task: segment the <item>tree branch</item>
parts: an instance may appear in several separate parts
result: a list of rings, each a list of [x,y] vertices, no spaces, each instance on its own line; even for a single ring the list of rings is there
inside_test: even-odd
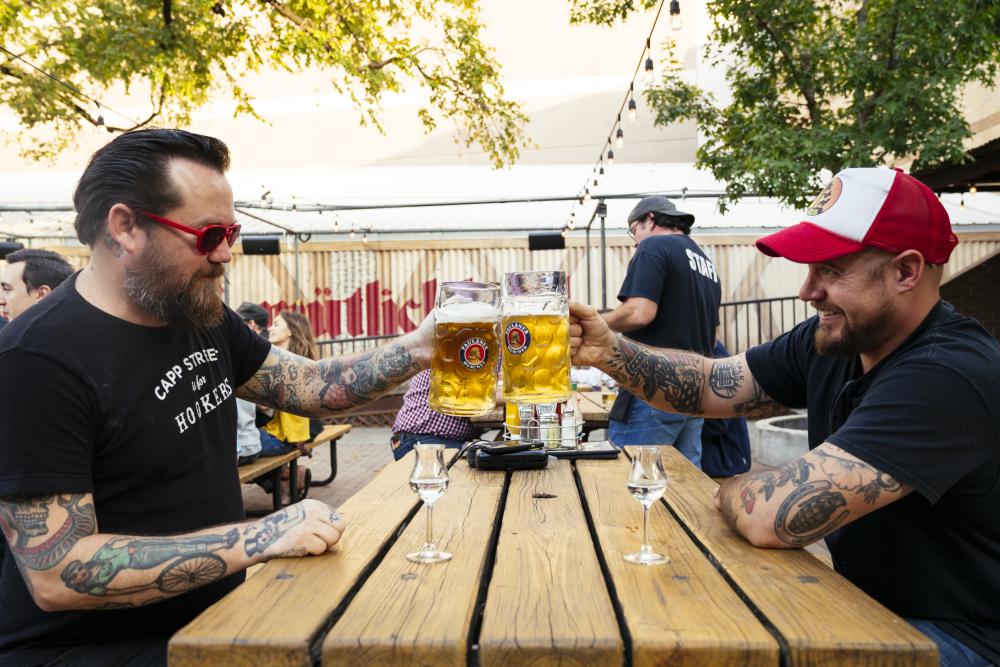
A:
[[[782,42],[770,24],[756,13],[754,17],[757,24],[767,33],[786,62],[793,81],[806,102],[810,120],[813,126],[819,125],[819,110],[816,103],[814,87],[807,85],[806,81],[802,79],[800,70],[796,65],[795,57]]]

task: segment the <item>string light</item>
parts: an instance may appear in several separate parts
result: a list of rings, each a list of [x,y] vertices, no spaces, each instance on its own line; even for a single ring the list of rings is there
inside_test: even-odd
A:
[[[352,228],[350,232],[349,237],[350,239],[354,239],[355,237],[355,230]]]
[[[652,84],[655,77],[655,65],[652,55],[651,39],[667,0],[661,0],[659,4],[643,49],[635,68],[628,90],[619,107],[615,121],[606,140],[606,145],[602,147],[597,162],[585,181],[583,187],[577,197],[577,201],[582,208],[585,201],[591,201],[592,191],[596,194],[599,183],[599,177],[605,176],[605,169],[613,167],[615,157],[613,147],[622,148],[624,143],[624,133],[621,120],[622,113],[627,110],[630,122],[635,120],[637,109],[634,93],[635,82],[640,75],[640,68],[642,68],[642,75],[647,84]],[[679,15],[679,0],[673,0],[669,6]],[[575,225],[575,210],[570,215],[568,228],[573,229]]]
[[[365,232],[362,239],[363,243],[367,244],[368,242],[368,234],[369,233]]]
[[[683,21],[680,14],[680,5],[679,0],[671,0],[669,4],[669,13],[670,15],[669,26],[672,30],[677,31],[681,30],[683,27]]]
[[[653,83],[654,77],[655,64],[652,58],[652,52],[649,38],[647,38],[646,45],[646,52],[649,54],[645,60],[644,69],[644,80],[647,85],[651,85]]]
[[[975,194],[978,190],[976,185],[975,184],[971,184],[969,191],[970,194]]]
[[[84,93],[78,89],[32,63],[21,56],[12,52],[0,45],[0,50],[12,58],[21,62],[48,78],[72,92],[81,98],[95,104],[98,109],[98,117],[95,123],[98,126],[105,126],[109,133],[114,131],[111,128],[106,126],[100,111],[102,107],[129,121],[135,126],[140,125],[137,121],[117,111]]]

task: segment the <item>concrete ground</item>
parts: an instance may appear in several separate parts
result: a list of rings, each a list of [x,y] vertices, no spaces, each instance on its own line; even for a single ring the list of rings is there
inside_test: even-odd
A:
[[[391,429],[386,427],[355,427],[337,442],[338,474],[328,486],[310,488],[309,497],[316,498],[336,507],[360,489],[369,481],[387,464],[393,461],[389,445]],[[321,445],[314,451],[311,459],[299,458],[299,465],[305,465],[312,470],[314,479],[321,479],[329,475],[329,446]],[[244,504],[247,511],[265,511],[271,508],[271,496],[254,484],[243,485]]]

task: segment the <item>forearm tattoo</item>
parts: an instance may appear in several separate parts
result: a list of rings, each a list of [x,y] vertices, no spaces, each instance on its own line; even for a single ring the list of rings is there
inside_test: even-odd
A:
[[[733,407],[735,414],[739,416],[744,416],[750,418],[762,418],[784,414],[789,412],[788,408],[768,397],[756,380],[751,376],[752,395],[749,400],[737,403]]]
[[[267,359],[251,380],[244,384],[238,392],[241,398],[289,412],[320,417],[362,405],[371,401],[418,372],[420,368],[405,346],[398,343],[391,344],[353,356],[327,359],[314,362],[274,347]]]
[[[734,530],[741,515],[752,515],[758,503],[770,501],[778,489],[791,486],[792,490],[782,501],[777,510],[774,523],[775,534],[783,542],[792,546],[802,546],[813,542],[833,532],[850,517],[849,501],[860,498],[864,504],[874,505],[884,493],[899,493],[903,486],[889,475],[861,461],[844,457],[817,448],[806,458],[796,459],[777,468],[745,474],[726,482],[720,490],[720,504],[727,522]]]
[[[156,591],[171,595],[183,593],[220,579],[229,573],[226,561],[214,552],[232,548],[239,540],[239,529],[233,528],[223,533],[198,535],[184,538],[111,538],[87,561],[74,560],[68,563],[61,573],[65,586],[79,593],[92,596],[122,596]],[[153,581],[127,586],[113,586],[115,578],[124,573],[133,573],[138,570],[151,570],[163,566]]]
[[[659,391],[671,407],[678,412],[697,415],[702,413],[702,394],[705,381],[702,357],[696,354],[672,351],[652,351],[619,335],[619,344],[609,362],[609,373],[620,385],[640,391],[646,400],[652,400]]]

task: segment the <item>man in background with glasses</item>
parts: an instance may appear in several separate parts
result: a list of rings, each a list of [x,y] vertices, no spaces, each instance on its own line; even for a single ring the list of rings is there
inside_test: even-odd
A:
[[[256,521],[245,522],[235,453],[236,398],[316,418],[366,403],[429,365],[431,332],[427,325],[381,348],[350,357],[313,361],[284,352],[253,333],[221,299],[221,280],[239,230],[228,180],[229,150],[220,140],[179,130],[141,130],[120,135],[93,155],[74,194],[77,235],[91,250],[90,264],[0,332],[0,525],[4,535],[0,579],[0,664],[165,664],[167,639],[177,630],[240,583],[247,566],[276,557],[323,553],[338,542],[346,524],[335,509],[308,499]]]
[[[628,234],[635,240],[636,250],[618,295],[621,305],[604,315],[609,327],[632,340],[649,345],[691,350],[710,356],[713,349],[721,299],[721,285],[713,264],[689,234],[695,217],[680,210],[665,196],[650,196],[641,200],[630,213]],[[672,444],[696,466],[700,466],[702,449],[701,434],[703,419],[699,416],[678,415],[653,408],[623,389],[619,393],[609,415],[609,439],[617,445]]]

